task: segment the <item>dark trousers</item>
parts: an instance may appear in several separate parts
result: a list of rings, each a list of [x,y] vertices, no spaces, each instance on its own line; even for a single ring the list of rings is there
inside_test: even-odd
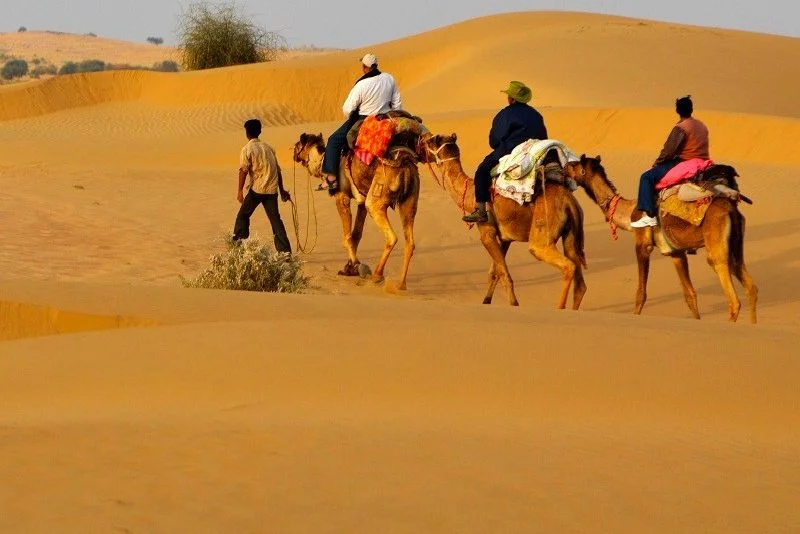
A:
[[[476,170],[475,177],[475,196],[477,202],[490,202],[490,191],[492,182],[491,171],[499,162],[503,154],[496,152],[492,152],[480,163]]]
[[[637,203],[637,208],[646,212],[649,216],[654,217],[657,215],[656,197],[656,185],[668,172],[680,162],[680,160],[674,160],[653,167],[641,175]]]
[[[362,117],[355,113],[328,138],[323,162],[322,171],[325,174],[329,174],[338,177],[342,151],[347,145],[347,134],[356,122]]]
[[[278,209],[278,194],[262,194],[256,193],[250,190],[245,197],[242,203],[235,222],[233,240],[247,239],[250,234],[250,218],[259,204],[263,205],[273,231],[275,248],[279,252],[287,252],[291,253],[291,245]]]

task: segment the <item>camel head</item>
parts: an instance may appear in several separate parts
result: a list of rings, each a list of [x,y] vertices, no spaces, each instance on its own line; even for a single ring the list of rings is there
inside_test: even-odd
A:
[[[608,186],[615,195],[617,190],[612,183],[608,180],[605,170],[601,163],[601,156],[599,155],[593,158],[582,154],[580,160],[567,163],[565,170],[567,177],[575,181],[578,185],[582,187],[590,198],[596,202],[595,193],[595,189],[593,186],[598,180]]]
[[[601,156],[599,155],[594,158],[589,157],[584,154],[582,154],[579,161],[572,161],[568,163],[565,168],[567,177],[572,179],[579,185],[585,188],[591,177],[600,174],[605,175],[605,171],[601,164]]]
[[[325,144],[324,139],[321,133],[317,135],[313,134],[303,133],[300,137],[299,141],[295,143],[293,157],[294,161],[303,165],[314,175],[321,174],[321,165],[325,150]]]
[[[460,158],[460,150],[457,144],[457,135],[453,132],[450,136],[440,135],[428,135],[421,137],[420,142],[423,148],[420,151],[421,160],[426,163],[435,163],[439,164],[446,161]]]
[[[325,144],[324,139],[321,133],[317,135],[314,134],[302,133],[298,142],[295,143],[294,148],[294,161],[303,164],[307,164],[309,160],[309,152],[315,148],[320,148],[322,153],[324,153]]]

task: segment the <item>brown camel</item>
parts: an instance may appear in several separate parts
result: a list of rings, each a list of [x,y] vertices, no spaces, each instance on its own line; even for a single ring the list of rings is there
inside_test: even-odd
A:
[[[538,192],[531,203],[520,205],[515,201],[498,195],[487,206],[490,216],[488,222],[478,224],[481,242],[492,258],[484,304],[490,304],[498,281],[504,283],[511,306],[519,305],[514,289],[514,285],[505,260],[510,244],[515,241],[528,243],[529,251],[539,260],[551,264],[562,272],[563,282],[558,302],[558,309],[565,309],[571,285],[574,279],[573,309],[578,309],[587,288],[581,271],[586,265],[583,249],[583,212],[577,201],[567,187],[561,184],[547,182],[543,192]],[[474,181],[463,171],[456,133],[449,136],[430,136],[423,139],[427,162],[436,164],[443,176],[442,185],[464,213],[474,210]],[[555,246],[560,239],[563,245],[564,255]]]
[[[672,256],[687,304],[695,319],[700,319],[697,303],[697,296],[689,275],[687,254],[694,254],[697,249],[705,247],[708,253],[707,261],[717,274],[728,302],[730,321],[737,321],[741,305],[733,285],[731,274],[737,277],[745,288],[749,303],[751,323],[757,322],[756,308],[758,289],[746,268],[743,253],[745,219],[738,209],[736,203],[728,198],[714,197],[701,224],[696,226],[671,215],[662,213],[662,220],[666,228],[631,228],[631,221],[638,202],[622,198],[617,192],[615,187],[607,177],[599,156],[590,158],[583,155],[579,162],[568,163],[567,174],[583,187],[589,197],[597,203],[611,225],[613,236],[617,227],[634,233],[636,254],[639,274],[634,313],[641,314],[647,297],[646,289],[649,271],[650,255],[654,247],[658,247],[662,254]]]
[[[377,158],[368,167],[357,157],[343,156],[339,177],[339,190],[333,195],[342,221],[343,243],[349,257],[348,262],[338,274],[346,276],[358,276],[360,264],[357,255],[357,249],[360,242],[367,212],[373,219],[385,237],[385,248],[371,279],[377,283],[383,282],[386,263],[398,239],[388,219],[387,212],[389,207],[396,208],[400,216],[405,238],[404,259],[399,289],[406,290],[409,266],[415,248],[413,230],[420,190],[419,176],[416,164],[417,158],[415,152],[405,147],[394,147],[389,155],[390,159]],[[325,150],[325,143],[321,135],[303,133],[294,148],[294,160],[306,167],[312,176],[322,178],[321,166]],[[354,223],[350,206],[351,198],[356,201],[357,209]]]

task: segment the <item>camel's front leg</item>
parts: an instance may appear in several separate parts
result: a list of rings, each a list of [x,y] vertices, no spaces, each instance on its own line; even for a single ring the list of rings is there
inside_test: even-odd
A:
[[[341,219],[342,225],[343,245],[347,252],[349,259],[342,270],[339,271],[338,275],[349,276],[356,276],[358,273],[357,266],[359,262],[356,253],[357,243],[354,244],[352,226],[352,215],[350,205],[350,197],[340,192],[335,195],[337,210]]]
[[[634,313],[640,315],[647,299],[647,284],[649,275],[650,255],[653,249],[651,235],[652,230],[648,229],[635,230],[635,236],[636,242],[635,249],[639,274]]]
[[[688,263],[687,257],[684,251],[673,256],[673,260],[683,291],[686,302],[695,319],[700,319],[696,292],[690,279]]]
[[[494,261],[489,270],[489,275],[486,294],[483,301],[483,304],[491,304],[493,299],[493,295],[496,288],[497,284],[501,277]],[[510,241],[501,241],[500,246],[503,259],[505,259],[511,243]]]

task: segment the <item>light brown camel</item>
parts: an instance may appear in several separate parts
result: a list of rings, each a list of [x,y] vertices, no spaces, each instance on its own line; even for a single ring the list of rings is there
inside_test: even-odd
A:
[[[655,246],[664,254],[672,257],[683,291],[687,305],[696,319],[700,318],[697,303],[697,296],[689,275],[687,254],[694,254],[697,249],[705,247],[708,253],[707,260],[718,276],[728,302],[730,321],[737,321],[741,305],[733,285],[731,274],[737,277],[745,288],[749,303],[751,323],[756,323],[757,287],[746,268],[743,253],[745,218],[739,211],[735,202],[727,198],[717,197],[712,200],[701,224],[696,226],[668,214],[662,214],[662,221],[666,226],[666,235],[663,227],[649,228],[631,228],[631,222],[638,202],[622,198],[617,192],[615,187],[608,178],[602,165],[600,156],[590,158],[583,155],[579,162],[569,163],[566,168],[567,174],[583,187],[589,197],[597,203],[611,225],[613,235],[617,227],[634,233],[636,253],[639,275],[634,313],[641,314],[647,298],[647,285],[651,252]]]
[[[342,222],[343,244],[350,258],[339,274],[346,276],[358,276],[360,263],[356,253],[363,233],[363,227],[368,212],[384,235],[385,247],[371,279],[377,283],[383,282],[386,263],[398,239],[388,219],[387,212],[389,206],[398,210],[405,238],[404,259],[399,289],[406,290],[409,266],[415,248],[413,229],[419,199],[420,187],[416,153],[408,148],[398,147],[391,152],[392,159],[377,159],[367,166],[357,157],[343,157],[339,177],[339,189],[333,196]],[[323,177],[321,168],[326,145],[321,135],[303,133],[294,148],[294,160],[306,167],[311,175],[319,178]],[[350,205],[351,199],[356,201],[357,209],[354,222]]]
[[[583,212],[577,201],[567,187],[561,184],[548,182],[543,192],[539,192],[531,203],[520,205],[515,201],[498,195],[487,206],[490,216],[488,222],[478,224],[481,242],[492,258],[484,304],[490,304],[498,281],[502,282],[507,292],[509,303],[514,306],[519,305],[505,258],[511,243],[515,241],[528,243],[529,250],[535,258],[552,265],[561,271],[563,276],[562,288],[558,302],[558,309],[565,308],[571,284],[575,282],[573,297],[573,309],[577,310],[587,289],[582,271],[586,266],[583,248]],[[424,138],[425,160],[436,165],[442,174],[442,185],[464,213],[474,210],[474,181],[463,171],[456,133],[449,136],[436,135]],[[563,255],[555,246],[560,239],[563,244]]]

